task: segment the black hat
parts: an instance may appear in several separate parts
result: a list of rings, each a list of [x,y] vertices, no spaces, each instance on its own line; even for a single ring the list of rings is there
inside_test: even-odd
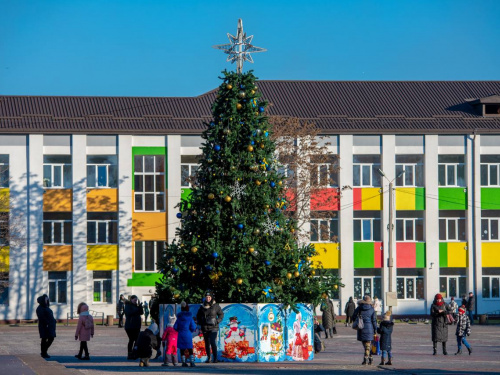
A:
[[[205,297],[210,296],[213,298],[213,296],[214,296],[212,291],[211,290],[207,290],[205,293]]]

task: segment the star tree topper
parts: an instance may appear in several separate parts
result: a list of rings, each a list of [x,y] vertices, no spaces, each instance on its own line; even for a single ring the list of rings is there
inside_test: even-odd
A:
[[[226,61],[237,62],[237,73],[241,74],[243,67],[243,62],[246,61],[253,63],[253,60],[250,53],[264,52],[268,50],[260,47],[256,47],[251,44],[252,38],[253,40],[253,35],[247,37],[243,30],[243,26],[241,18],[239,19],[237,33],[236,37],[228,33],[227,33],[230,43],[228,44],[217,45],[213,46],[213,48],[222,50],[229,55]]]

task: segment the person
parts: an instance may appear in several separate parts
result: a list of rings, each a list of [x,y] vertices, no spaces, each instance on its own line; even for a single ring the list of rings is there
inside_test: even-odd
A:
[[[195,367],[195,359],[193,351],[193,340],[192,334],[196,329],[196,325],[194,321],[192,313],[189,310],[189,305],[185,301],[181,301],[181,311],[177,315],[177,320],[175,323],[174,328],[179,334],[178,346],[180,349],[182,364],[183,367],[188,367],[187,362],[189,362],[191,367]],[[208,356],[208,350],[207,353]]]
[[[144,313],[142,305],[135,294],[130,297],[130,301],[126,301],[125,305],[124,312],[126,318],[125,325],[125,330],[129,339],[128,344],[128,354],[127,359],[131,360],[135,359],[132,352],[134,345],[138,338],[141,329],[142,323],[141,315]]]
[[[320,333],[325,331],[324,327],[320,324],[317,318],[315,316],[314,321],[314,348],[315,354],[316,354],[323,350],[323,342],[322,344]]]
[[[36,310],[38,321],[38,325],[39,333],[41,340],[41,357],[47,359],[51,357],[47,353],[49,348],[53,342],[56,335],[56,321],[54,317],[51,309],[49,308],[50,304],[48,296],[45,294],[37,298],[37,301],[39,305]]]
[[[176,321],[175,316],[169,317],[169,322],[162,336],[162,342],[165,348],[165,352],[164,359],[162,366],[168,366],[169,359],[173,366],[176,366],[178,362],[177,358],[178,336],[178,332],[174,329],[174,325]]]
[[[156,293],[152,295],[152,296],[149,303],[149,310],[151,318],[151,321],[156,323],[158,325],[160,324],[159,315],[160,302],[157,294]],[[157,351],[155,359],[161,356],[161,349],[159,346]],[[158,333],[157,340],[159,343],[161,339]]]
[[[432,330],[433,355],[437,355],[437,343],[441,342],[442,344],[443,355],[447,355],[446,343],[448,338],[448,328],[446,314],[448,313],[446,305],[441,294],[436,294],[432,306],[431,304],[430,314],[432,318],[431,328]]]
[[[155,323],[151,323],[151,325],[145,330],[140,333],[137,339],[136,345],[137,349],[137,356],[140,360],[139,365],[141,367],[149,367],[149,361],[153,354],[153,350],[157,350],[159,346],[159,341],[158,343],[157,337],[159,333],[158,325]]]
[[[356,306],[353,300],[353,297],[350,297],[345,307],[344,312],[346,315],[345,327],[350,326],[351,326],[352,322],[352,317]]]
[[[380,365],[384,365],[384,364],[388,365],[388,366],[392,365],[392,336],[394,324],[391,320],[391,312],[389,309],[384,315],[383,320],[377,330],[380,336],[380,349],[382,352]],[[385,355],[387,354],[388,360],[386,364],[385,362]]]
[[[357,330],[357,340],[362,342],[364,350],[364,359],[361,365],[372,365],[373,359],[371,349],[371,342],[376,335],[377,329],[377,321],[375,311],[372,305],[372,301],[370,295],[365,295],[362,300],[358,300],[358,306],[355,310],[352,317],[353,321],[357,318],[362,319],[364,324],[363,328]]]
[[[120,296],[116,306],[116,310],[118,317],[119,321],[118,322],[118,327],[121,328],[123,327],[123,320],[125,303],[125,299],[123,294],[120,294]]]
[[[449,305],[449,310],[453,316],[455,326],[457,323],[457,313],[458,305],[455,301],[454,297],[451,297],[451,300]]]
[[[145,324],[147,327],[148,323],[147,324],[148,317],[150,313],[147,301],[144,301],[143,305],[145,320]]]
[[[212,363],[218,363],[217,354],[217,346],[216,341],[220,323],[224,316],[221,308],[215,301],[212,291],[207,291],[202,305],[199,309],[197,315],[197,321],[201,328],[203,334],[207,356],[206,364],[210,362],[210,347],[213,358]]]
[[[325,293],[322,301],[320,305],[320,310],[323,312],[322,317],[322,324],[325,330],[325,338],[328,339],[328,333],[330,334],[330,338],[333,338],[333,333],[336,332],[334,307],[332,302],[329,298],[328,294]]]
[[[460,306],[466,306],[467,304],[467,299],[465,294],[462,295],[462,300]]]
[[[470,325],[472,326],[474,322],[473,313],[475,309],[475,298],[472,292],[470,292],[469,295],[466,306],[467,314],[468,316],[470,321]]]
[[[382,305],[380,300],[375,296],[373,300],[373,306],[377,317],[381,315],[382,309]]]
[[[91,338],[94,334],[94,322],[93,318],[90,314],[88,305],[81,301],[77,308],[77,313],[79,316],[78,324],[77,325],[75,335],[75,340],[80,340],[80,346],[79,353],[75,357],[81,360],[90,360],[90,358],[87,343]],[[85,352],[85,356],[82,357],[83,352]]]
[[[464,307],[460,307],[458,311],[459,311],[458,320],[456,329],[457,343],[458,349],[456,355],[462,355],[462,349],[461,344],[463,343],[468,350],[470,356],[472,352],[472,349],[465,337],[470,335],[470,326],[471,326],[469,318],[465,313],[466,312]]]

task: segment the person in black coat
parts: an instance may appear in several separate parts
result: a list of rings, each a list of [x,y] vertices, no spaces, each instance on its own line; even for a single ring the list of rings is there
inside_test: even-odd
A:
[[[315,354],[321,352],[323,348],[322,342],[320,336],[321,332],[325,332],[325,328],[321,325],[316,317],[315,316],[314,323],[314,350]]]
[[[437,354],[437,342],[442,342],[443,355],[447,355],[446,343],[448,339],[448,328],[446,316],[448,312],[448,308],[441,294],[436,294],[433,303],[431,307],[430,314],[432,318],[431,329],[432,327],[433,356]]]
[[[139,303],[137,296],[131,295],[130,301],[126,301],[124,311],[126,319],[125,326],[125,330],[129,339],[128,346],[128,354],[127,359],[135,359],[132,353],[133,348],[135,342],[136,342],[140,332],[142,323],[142,318],[140,317],[144,314],[142,303]]]
[[[473,314],[473,313],[475,309],[475,298],[472,292],[470,292],[469,295],[466,306],[467,314],[469,318],[471,327],[473,324],[473,319],[474,321]]]
[[[116,308],[116,312],[118,316],[119,321],[118,322],[118,326],[119,328],[123,327],[123,320],[125,303],[125,299],[123,295],[124,294],[121,294],[117,303]]]
[[[157,351],[160,345],[159,344],[157,337],[159,334],[159,329],[157,323],[152,323],[146,330],[140,333],[137,339],[136,345],[137,349],[137,357],[140,358],[139,367],[149,367],[149,361],[153,354],[153,350]]]
[[[380,324],[377,331],[380,335],[380,349],[382,352],[380,366],[385,364],[385,354],[387,353],[388,357],[388,361],[386,365],[392,365],[392,335],[394,323],[391,320],[391,311],[387,311],[384,316],[384,320]]]
[[[377,329],[377,325],[376,314],[372,304],[371,296],[365,295],[362,300],[358,300],[358,307],[356,308],[352,317],[354,322],[358,317],[363,320],[364,327],[361,329],[357,329],[357,340],[362,342],[364,350],[364,359],[361,365],[372,365],[373,361],[371,350],[371,342],[376,334]]]
[[[45,294],[37,298],[39,305],[36,310],[38,321],[39,334],[41,339],[41,357],[46,359],[50,357],[47,352],[53,341],[56,336],[56,321],[53,315],[52,311],[49,307],[50,304],[48,296]]]
[[[345,325],[346,327],[351,325],[353,321],[352,320],[352,316],[354,313],[355,308],[356,310],[356,306],[353,300],[353,297],[350,297],[345,307],[344,312],[346,314],[346,318]]]
[[[199,308],[197,315],[197,322],[200,326],[204,337],[205,346],[207,357],[206,363],[210,363],[210,346],[213,358],[212,363],[218,363],[217,354],[217,345],[216,343],[219,327],[224,315],[220,307],[213,298],[213,293],[208,290],[205,294],[204,304]]]

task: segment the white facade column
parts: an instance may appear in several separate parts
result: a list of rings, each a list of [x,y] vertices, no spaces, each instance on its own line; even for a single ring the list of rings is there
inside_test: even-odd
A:
[[[480,135],[471,135],[468,140],[468,153],[471,154],[471,159],[472,172],[467,176],[473,176],[473,181],[469,183],[469,192],[468,197],[469,201],[470,221],[474,223],[469,233],[473,234],[473,237],[469,237],[468,245],[469,253],[468,282],[469,291],[473,291],[476,298],[477,304],[476,314],[484,313],[489,311],[486,306],[483,306],[482,285],[482,249],[481,240],[482,236],[481,229],[481,174],[480,165],[481,149],[480,144],[481,140]]]
[[[70,313],[76,312],[77,304],[84,301],[90,305],[93,297],[92,290],[93,284],[87,280],[87,199],[86,187],[87,185],[86,166],[86,135],[72,135],[72,152],[73,200],[72,204],[73,218],[73,260],[71,282]]]
[[[181,200],[181,183],[180,179],[181,173],[181,135],[169,135],[167,138],[167,157],[168,173],[167,178],[168,182],[167,213],[168,211],[167,222],[167,242],[170,243],[175,238],[176,230],[180,225],[180,220],[176,216],[180,209],[175,207]]]

